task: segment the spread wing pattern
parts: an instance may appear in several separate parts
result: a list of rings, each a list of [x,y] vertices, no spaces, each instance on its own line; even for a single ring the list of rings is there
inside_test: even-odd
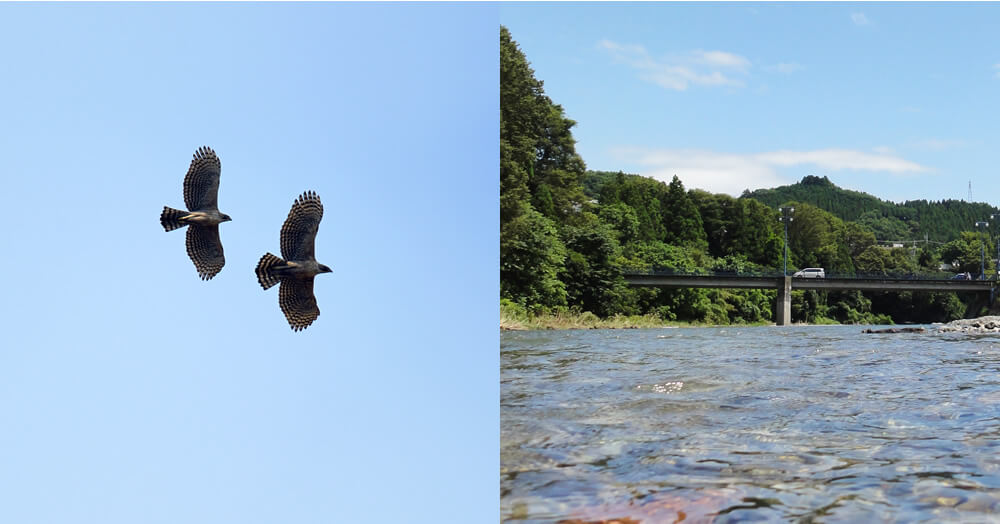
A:
[[[279,293],[279,304],[289,323],[294,331],[299,331],[309,326],[320,314],[313,291],[314,277],[304,279],[294,278],[283,279],[280,284]]]
[[[323,213],[323,207],[319,197],[315,192],[307,191],[296,199],[281,230],[280,239],[281,252],[284,259],[293,261],[314,260],[315,239]],[[311,281],[309,287],[311,296],[312,285]]]
[[[192,223],[187,229],[186,243],[187,251],[199,274],[203,280],[209,280],[221,271],[225,264],[225,260],[218,226],[203,226]]]
[[[206,210],[217,210],[217,200],[221,170],[221,163],[215,152],[207,146],[203,146],[196,151],[184,181],[184,201],[189,211]]]

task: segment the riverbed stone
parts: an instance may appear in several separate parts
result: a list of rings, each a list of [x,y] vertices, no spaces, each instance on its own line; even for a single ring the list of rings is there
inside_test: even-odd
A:
[[[903,328],[870,329],[872,328],[863,330],[862,333],[870,334],[877,333],[921,333],[926,331],[925,328],[919,327],[905,327]]]
[[[979,334],[1000,333],[1000,316],[985,316],[972,319],[961,319],[950,322],[937,328],[939,332],[957,332],[971,334]]]

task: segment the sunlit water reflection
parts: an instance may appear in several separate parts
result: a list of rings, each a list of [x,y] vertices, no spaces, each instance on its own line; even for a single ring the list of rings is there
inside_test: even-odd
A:
[[[509,332],[501,334],[501,517],[506,522],[554,522],[564,519],[592,520],[629,517],[643,522],[723,522],[747,520],[849,522],[863,521],[964,520],[976,522],[1000,518],[1000,337],[934,333],[862,334],[859,326],[781,327]]]

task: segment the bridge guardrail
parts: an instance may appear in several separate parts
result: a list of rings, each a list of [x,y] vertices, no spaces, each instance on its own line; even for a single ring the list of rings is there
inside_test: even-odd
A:
[[[672,268],[623,268],[622,275],[661,275],[722,277],[733,277],[780,278],[784,276],[781,271],[746,271],[742,272],[734,271],[704,270],[687,270]],[[924,280],[951,280],[955,273],[894,273],[872,272],[838,273],[826,272],[826,279],[856,279],[860,280],[867,279],[913,280],[917,281]],[[791,271],[788,276],[792,275]]]
[[[781,271],[752,271],[748,272],[726,271],[700,270],[685,270],[670,268],[623,268],[623,274],[628,275],[665,275],[688,276],[740,277],[755,277],[778,278],[782,277]]]

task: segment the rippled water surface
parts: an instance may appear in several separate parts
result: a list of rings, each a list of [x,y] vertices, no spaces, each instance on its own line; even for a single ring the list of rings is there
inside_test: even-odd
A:
[[[501,518],[507,522],[589,521],[627,517],[641,522],[816,521],[821,522],[950,521],[1000,521],[1000,338],[934,333],[862,334],[859,326],[780,327],[510,332],[501,334]]]

